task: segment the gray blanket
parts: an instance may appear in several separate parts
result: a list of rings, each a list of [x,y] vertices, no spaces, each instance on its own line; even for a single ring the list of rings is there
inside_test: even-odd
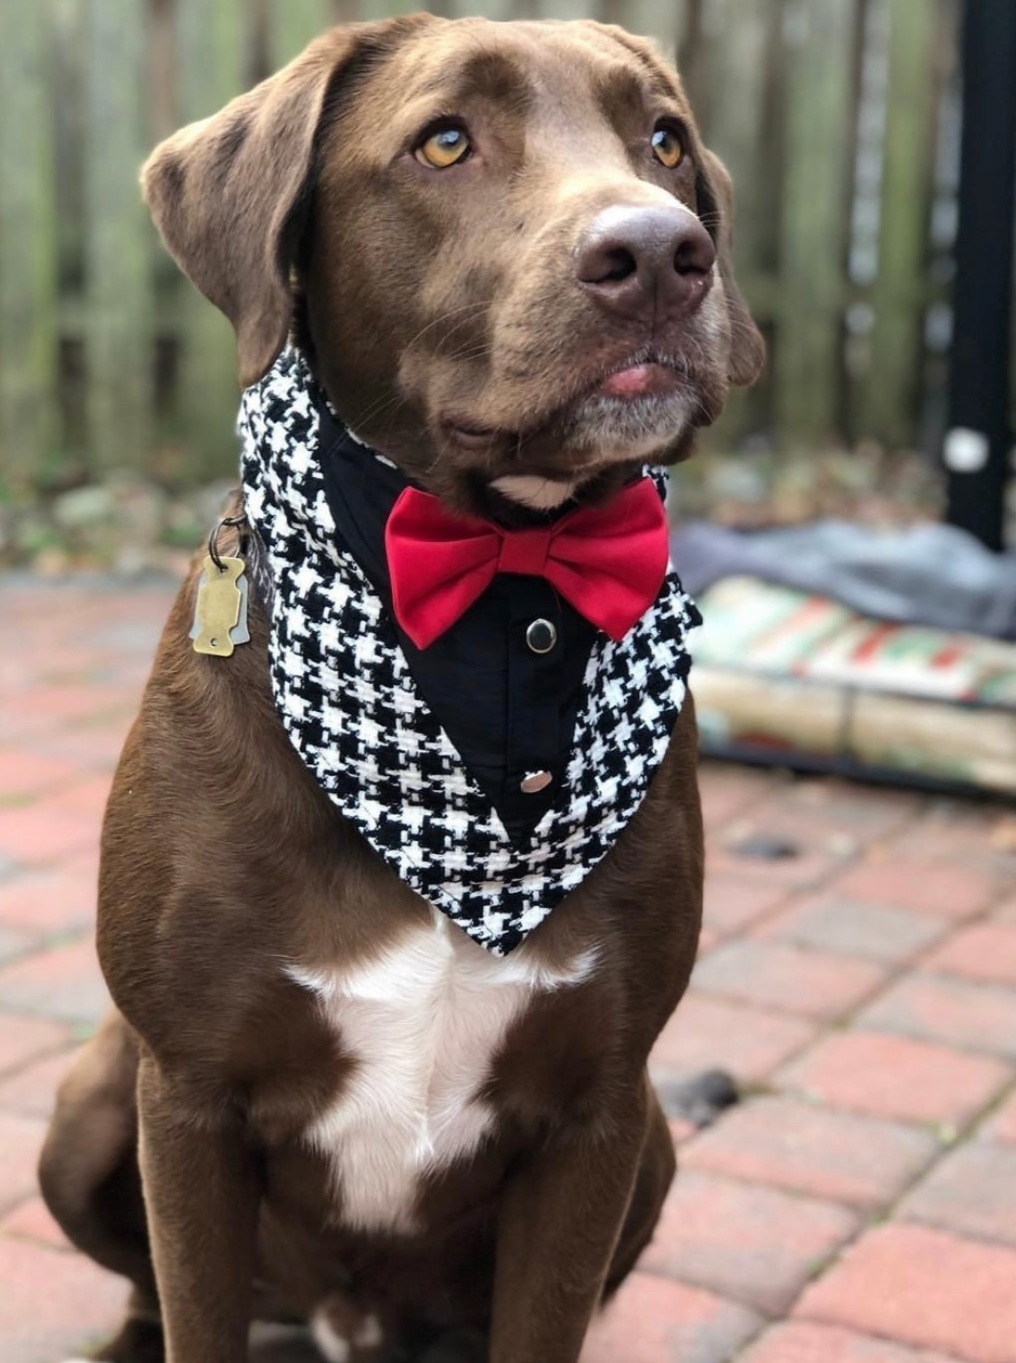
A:
[[[694,520],[674,531],[671,544],[674,561],[686,589],[695,595],[725,576],[749,576],[835,599],[869,618],[958,630],[1016,641],[1016,552],[995,555],[966,533],[948,525],[928,524],[905,529],[880,530],[832,520],[788,528],[743,532]]]

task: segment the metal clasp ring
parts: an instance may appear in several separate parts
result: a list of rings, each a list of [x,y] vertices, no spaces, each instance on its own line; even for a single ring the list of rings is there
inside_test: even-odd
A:
[[[248,523],[245,513],[241,511],[238,515],[221,517],[210,533],[208,540],[208,554],[219,573],[227,571],[218,552],[217,545],[220,534],[225,527],[246,527]],[[241,531],[239,542],[240,557],[245,554],[249,537],[246,529]]]

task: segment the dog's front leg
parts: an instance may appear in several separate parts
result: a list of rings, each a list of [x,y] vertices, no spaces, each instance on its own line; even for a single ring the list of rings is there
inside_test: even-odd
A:
[[[506,1189],[499,1216],[490,1363],[577,1363],[590,1320],[599,1302],[630,1201],[646,1133],[648,1106],[644,1087],[614,1103],[612,1113],[580,1131],[555,1137],[526,1163]]]
[[[150,1056],[141,1060],[138,1082],[141,1168],[151,1243],[167,1347],[167,1363],[246,1363],[258,1205],[258,1183],[252,1155],[238,1128],[227,1125],[227,1117],[213,1124],[196,1120]]]

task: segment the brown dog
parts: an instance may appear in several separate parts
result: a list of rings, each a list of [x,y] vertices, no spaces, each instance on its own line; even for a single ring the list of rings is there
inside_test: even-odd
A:
[[[684,990],[695,955],[701,906],[702,851],[693,714],[686,705],[646,797],[611,851],[509,958],[497,959],[431,910],[336,812],[290,746],[269,694],[265,611],[252,590],[250,643],[225,660],[191,650],[197,568],[173,608],[106,813],[100,886],[99,954],[117,1011],[66,1079],[40,1171],[47,1202],[75,1244],[134,1283],[132,1317],[102,1359],[131,1362],[242,1363],[252,1315],[309,1322],[330,1359],[484,1358],[493,1363],[576,1363],[593,1310],[622,1282],[651,1235],[675,1165],[667,1127],[645,1073],[650,1046]],[[147,202],[180,266],[235,325],[242,383],[260,380],[292,333],[336,410],[357,434],[450,508],[516,524],[569,500],[602,503],[646,461],[675,462],[720,410],[728,385],[754,379],[763,349],[730,274],[730,182],[701,142],[678,80],[646,43],[598,23],[503,24],[422,16],[332,30],[271,80],[157,148],[143,175]]]

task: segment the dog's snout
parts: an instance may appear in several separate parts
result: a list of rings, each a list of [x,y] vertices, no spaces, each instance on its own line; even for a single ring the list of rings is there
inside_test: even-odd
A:
[[[600,212],[587,227],[578,246],[576,272],[579,281],[607,310],[634,318],[647,314],[692,312],[702,301],[710,288],[716,252],[712,239],[695,215],[677,202],[671,207],[610,207]]]

